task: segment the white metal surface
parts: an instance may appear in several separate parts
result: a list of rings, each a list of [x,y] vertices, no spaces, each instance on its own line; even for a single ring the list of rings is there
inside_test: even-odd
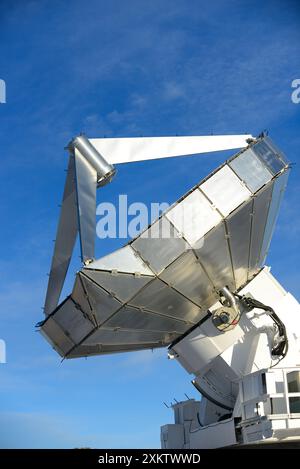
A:
[[[49,275],[49,279],[45,302],[44,311],[46,315],[50,314],[56,307],[58,303],[70,262],[78,230],[78,223],[76,195],[75,180],[75,163],[74,158],[69,157],[68,171],[64,190],[63,201],[58,226],[55,246]]]
[[[264,185],[271,180],[272,176],[270,171],[263,163],[255,153],[252,149],[248,149],[247,151],[243,152],[236,158],[230,162],[230,166],[244,183],[245,183],[250,191],[254,193],[258,190]]]
[[[146,275],[153,275],[153,273],[145,263],[136,253],[133,248],[129,245],[126,246],[114,252],[95,261],[86,266],[86,269],[104,270],[113,271],[132,273],[138,273]]]
[[[149,267],[157,274],[162,271],[186,250],[186,245],[179,232],[172,226],[167,218],[163,215],[159,220],[154,222],[152,225],[133,241],[131,245],[136,252],[145,262],[149,263]]]
[[[241,148],[247,146],[246,140],[253,137],[248,134],[244,135],[199,136],[181,137],[152,137],[130,138],[102,138],[90,139],[90,141],[100,154],[111,164],[116,164],[163,158],[204,153],[226,150]]]
[[[202,194],[197,187],[193,192],[186,197],[182,202],[174,206],[171,210],[167,212],[166,216],[176,228],[185,238],[191,246],[195,245],[208,232],[222,220],[222,216],[220,214],[212,205],[206,197]]]
[[[239,178],[235,174],[227,164],[201,185],[200,184],[200,189],[221,213],[225,217],[246,200],[250,198],[251,192],[247,189]]]
[[[95,218],[96,206],[97,172],[91,165],[81,154],[76,148],[75,150],[75,161],[76,179],[77,193],[78,217],[80,240],[82,260],[85,261],[94,259],[95,252],[95,240],[96,222]]]

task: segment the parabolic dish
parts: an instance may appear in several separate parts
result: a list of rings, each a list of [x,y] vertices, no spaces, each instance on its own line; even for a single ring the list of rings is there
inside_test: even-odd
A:
[[[218,300],[218,290],[226,285],[234,292],[238,291],[259,272],[264,263],[269,247],[280,204],[287,182],[289,167],[287,160],[268,137],[262,137],[235,155],[182,197],[145,231],[122,248],[84,267],[77,273],[72,293],[40,325],[41,332],[61,356],[68,358],[154,348],[167,346],[207,316],[208,308]]]

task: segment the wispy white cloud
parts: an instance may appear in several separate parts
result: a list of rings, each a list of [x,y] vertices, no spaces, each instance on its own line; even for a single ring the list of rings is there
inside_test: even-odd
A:
[[[186,93],[184,85],[174,81],[169,81],[171,82],[166,82],[164,85],[164,90],[162,94],[162,98],[163,97],[167,100],[177,100],[178,98],[182,98],[186,97]]]

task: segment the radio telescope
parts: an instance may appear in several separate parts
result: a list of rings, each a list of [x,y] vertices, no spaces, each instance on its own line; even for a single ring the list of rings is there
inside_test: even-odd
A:
[[[281,201],[286,187],[290,166],[285,156],[266,134],[255,138],[250,135],[140,138],[119,138],[89,139],[81,134],[69,143],[69,163],[44,309],[46,318],[38,325],[42,334],[62,357],[67,358],[168,347],[168,356],[177,360],[193,377],[192,382],[202,395],[201,402],[191,399],[173,405],[175,423],[161,427],[161,443],[163,448],[204,448],[290,440],[300,434],[300,421],[299,304],[273,277],[265,263]],[[138,236],[123,247],[99,259],[95,259],[96,190],[113,180],[116,166],[146,160],[196,154],[206,153],[230,149],[239,151],[184,195]],[[80,240],[82,268],[77,272],[72,293],[60,303],[60,298],[78,232]]]

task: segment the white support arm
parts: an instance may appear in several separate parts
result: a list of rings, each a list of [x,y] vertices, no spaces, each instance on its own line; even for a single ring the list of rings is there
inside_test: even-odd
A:
[[[158,137],[124,138],[108,138],[88,139],[94,147],[105,159],[109,164],[117,164],[164,158],[205,153],[213,152],[232,149],[243,148],[247,146],[247,140],[253,138],[250,134],[243,135],[198,136],[178,137]]]

